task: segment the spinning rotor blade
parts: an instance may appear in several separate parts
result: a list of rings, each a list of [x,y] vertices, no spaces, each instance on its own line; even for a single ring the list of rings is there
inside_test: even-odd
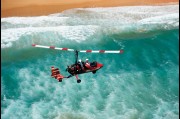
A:
[[[79,50],[79,52],[88,53],[123,53],[123,50],[117,50],[113,51],[109,50]]]
[[[113,51],[109,50],[78,50],[78,52],[87,53],[122,53],[125,51],[121,50],[111,50]],[[58,50],[71,51],[76,51],[74,49],[64,48],[60,48],[53,46],[44,46],[40,45],[32,44],[33,47],[46,48],[48,48]]]
[[[60,48],[53,46],[46,46],[40,45],[32,44],[33,47],[46,48],[54,49],[57,50],[61,50],[70,51],[74,51],[74,49],[64,48]]]

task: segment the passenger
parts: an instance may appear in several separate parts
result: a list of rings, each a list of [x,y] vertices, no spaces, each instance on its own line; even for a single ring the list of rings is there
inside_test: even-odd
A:
[[[87,58],[85,62],[85,66],[87,69],[91,69],[90,63],[89,62]]]
[[[85,63],[89,63],[88,58],[87,60],[86,58]]]
[[[84,72],[84,69],[81,59],[80,59],[78,63],[78,65],[79,63],[81,68]]]

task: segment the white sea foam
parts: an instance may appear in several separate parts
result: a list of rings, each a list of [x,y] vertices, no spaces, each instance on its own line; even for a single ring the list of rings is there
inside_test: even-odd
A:
[[[24,24],[29,26],[36,25],[38,26],[43,25],[43,26],[49,23],[50,27],[53,23],[65,23],[68,18],[69,17],[56,17],[50,16],[52,17],[46,16],[40,16],[38,17],[15,17],[1,18],[1,22],[5,22],[16,25],[20,24]]]
[[[85,14],[87,14],[91,17],[96,19],[97,18],[109,19],[110,24],[112,19],[112,21],[116,20],[116,22],[127,23],[134,23],[144,19],[153,17],[157,17],[161,18],[161,16],[174,14],[174,13],[178,14],[179,12],[179,5],[167,5],[165,6],[134,6],[122,7],[98,8],[80,8],[64,11],[62,14],[67,14],[70,16],[80,16],[81,14],[86,16],[89,17]],[[57,14],[57,16],[61,15],[61,14]],[[176,15],[175,18],[178,16],[180,15]],[[77,11],[81,11],[80,13]],[[171,16],[169,17],[173,17],[175,16]],[[73,15],[71,14],[74,13]],[[84,14],[83,12],[84,10]]]
[[[98,26],[87,25],[85,26],[82,25],[78,26],[66,26],[48,27],[33,27],[17,28],[13,28],[5,29],[1,31],[2,36],[1,37],[1,48],[5,48],[10,47],[12,46],[12,42],[19,40],[20,40],[21,37],[26,36],[33,36],[35,34],[45,33],[45,35],[48,35],[48,31],[49,33],[51,32],[55,33],[65,39],[66,39],[78,42],[85,40],[89,37],[96,33],[98,29]],[[61,41],[63,39],[57,39],[57,41]],[[31,39],[35,41],[37,40],[35,39]]]
[[[153,116],[154,119],[170,119],[170,118],[174,119],[178,119],[178,114],[179,102],[167,102],[163,99],[159,97],[155,96],[154,97],[158,100],[158,104],[154,113]]]
[[[5,98],[7,99],[3,101],[8,103],[7,107],[4,110],[1,116],[5,119],[9,117],[19,118],[23,117],[29,119],[41,119],[50,118],[54,119],[69,118],[102,119],[115,119],[119,118],[121,119],[144,118],[142,114],[148,116],[147,111],[156,119],[164,117],[168,119],[169,118],[177,118],[177,114],[175,112],[178,107],[179,103],[167,102],[158,97],[152,98],[159,102],[156,108],[156,113],[150,112],[148,111],[155,111],[145,107],[148,100],[142,100],[145,102],[142,102],[141,97],[136,96],[139,93],[143,93],[143,97],[148,92],[149,95],[152,96],[151,92],[158,90],[155,86],[157,86],[156,82],[158,79],[154,74],[154,81],[153,90],[146,91],[147,87],[145,86],[143,72],[134,71],[132,72],[122,72],[118,74],[113,74],[94,76],[88,74],[84,75],[81,75],[81,78],[87,80],[82,80],[81,85],[77,84],[75,79],[65,79],[62,83],[58,83],[55,79],[50,78],[50,76],[48,72],[50,68],[43,64],[51,61],[48,60],[43,62],[40,61],[34,65],[30,64],[26,64],[26,67],[19,69],[16,74],[19,83],[20,93],[18,99],[16,100]],[[96,81],[92,79],[95,77]],[[72,59],[66,59],[70,61]],[[61,57],[58,59],[62,59]],[[65,59],[65,57],[62,58]]]
[[[164,6],[138,6],[124,7],[102,8],[80,8],[68,10],[61,13],[49,15],[50,16],[28,17],[19,17],[1,18],[1,48],[5,48],[13,46],[13,43],[20,39],[24,36],[33,36],[36,32],[36,35],[41,33],[48,34],[48,32],[56,33],[51,37],[61,36],[67,40],[73,40],[79,42],[86,40],[92,36],[102,32],[106,34],[125,33],[131,31],[139,33],[144,31],[145,33],[149,30],[156,29],[166,29],[177,28],[179,25],[179,5],[166,5]],[[162,26],[152,27],[153,24],[159,24]],[[29,39],[32,40],[34,39]],[[59,40],[61,39],[56,39]]]
[[[179,14],[177,13],[172,14],[174,13],[166,15],[159,16],[151,17],[144,19],[143,19],[138,22],[145,24],[149,24],[147,23],[152,24],[161,24],[165,23],[168,24],[172,24],[173,26],[173,23],[176,27],[176,25],[180,25],[175,23],[179,23],[179,19],[178,21],[179,17]]]

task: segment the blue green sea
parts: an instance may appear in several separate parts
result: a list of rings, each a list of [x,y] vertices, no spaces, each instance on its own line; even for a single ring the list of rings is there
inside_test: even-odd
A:
[[[1,18],[1,118],[4,119],[178,119],[179,117],[179,5],[164,5],[160,6],[130,6],[107,8],[79,8],[67,10],[63,12],[52,14],[47,16],[27,17],[15,17]],[[70,75],[65,70],[67,66],[74,63],[75,59],[73,52],[63,51],[48,49],[35,48],[30,45],[35,44],[50,46],[63,47],[80,50],[117,50],[124,49],[124,54],[107,54],[79,53],[79,58],[84,61],[87,57],[91,61],[97,61],[104,64],[103,68],[97,71],[96,74],[88,73],[79,76],[81,83],[77,83],[75,77],[65,79],[61,82],[57,82],[57,80],[51,77],[50,66],[58,67],[64,76]]]

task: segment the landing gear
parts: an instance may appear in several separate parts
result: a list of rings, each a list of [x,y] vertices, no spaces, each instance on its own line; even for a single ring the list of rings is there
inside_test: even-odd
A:
[[[58,82],[62,82],[62,80],[58,80]]]
[[[81,81],[78,77],[78,75],[74,75],[76,76],[77,83],[80,83]]]
[[[80,83],[82,81],[79,79],[78,78],[77,83]]]
[[[97,72],[95,71],[91,72],[94,74]]]

